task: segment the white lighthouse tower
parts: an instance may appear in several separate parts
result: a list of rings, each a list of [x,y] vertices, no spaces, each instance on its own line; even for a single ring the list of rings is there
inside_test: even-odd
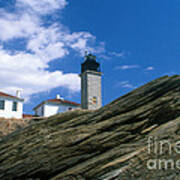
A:
[[[100,64],[96,61],[96,57],[94,56],[95,55],[89,54],[85,56],[85,62],[81,64],[81,75],[80,73],[81,81],[81,103],[82,109],[95,110],[101,108],[102,104],[102,100],[101,85],[102,74],[100,70]]]

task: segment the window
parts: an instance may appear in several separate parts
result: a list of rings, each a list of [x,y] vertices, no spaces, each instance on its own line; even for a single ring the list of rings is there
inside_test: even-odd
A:
[[[41,116],[44,116],[44,106],[42,106],[41,109]]]
[[[5,101],[4,100],[0,100],[0,110],[4,110],[5,108]]]
[[[17,111],[17,102],[13,102],[12,112],[13,111]]]
[[[71,111],[72,109],[72,107],[69,107],[68,110]]]
[[[95,95],[92,99],[92,104],[97,104],[97,97]]]

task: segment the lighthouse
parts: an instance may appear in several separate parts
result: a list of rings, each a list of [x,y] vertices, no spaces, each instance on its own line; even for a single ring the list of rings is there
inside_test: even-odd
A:
[[[85,56],[85,60],[81,65],[81,75],[80,73],[81,81],[81,103],[82,109],[95,110],[101,108],[102,104],[102,91],[101,93],[102,74],[100,69],[100,65],[96,60],[96,56],[95,56],[91,54],[86,54]]]

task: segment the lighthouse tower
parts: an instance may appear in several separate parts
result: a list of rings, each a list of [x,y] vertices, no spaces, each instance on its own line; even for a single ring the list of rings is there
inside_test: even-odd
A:
[[[100,71],[100,64],[96,61],[96,57],[95,56],[91,54],[87,54],[86,56],[85,54],[85,59],[84,63],[81,64],[81,75],[80,73],[81,81],[81,103],[82,109],[94,110],[98,109],[102,106],[102,102],[101,85],[102,74]]]

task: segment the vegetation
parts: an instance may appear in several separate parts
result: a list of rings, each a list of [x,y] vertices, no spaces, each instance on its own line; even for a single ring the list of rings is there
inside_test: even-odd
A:
[[[5,136],[10,133],[16,130],[17,129],[21,128],[28,124],[28,122],[23,120],[24,119],[8,119],[0,118],[0,141],[4,135]]]

